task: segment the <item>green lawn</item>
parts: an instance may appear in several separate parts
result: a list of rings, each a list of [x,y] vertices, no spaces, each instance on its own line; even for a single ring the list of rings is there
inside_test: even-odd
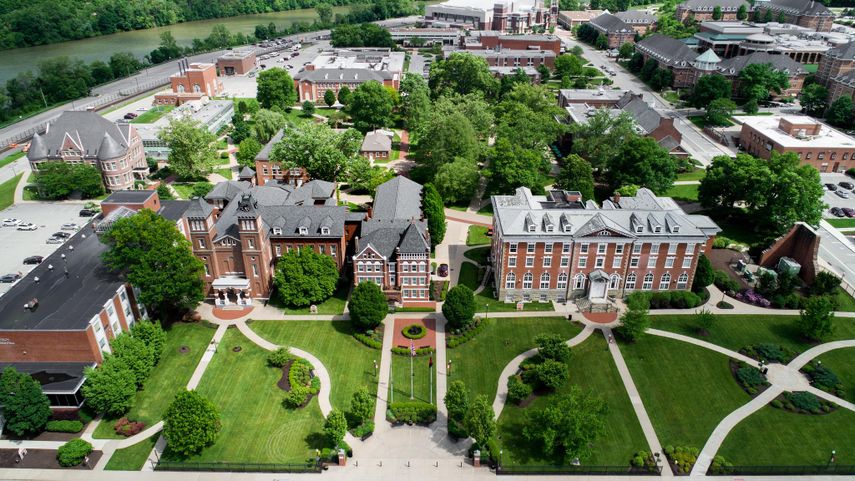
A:
[[[293,410],[285,408],[282,403],[284,392],[276,385],[282,375],[282,370],[267,366],[266,359],[268,352],[247,339],[236,329],[228,329],[198,388],[198,392],[212,401],[220,412],[222,427],[215,443],[198,454],[190,457],[188,461],[215,462],[269,463],[303,462],[314,455],[314,450],[324,447],[325,443],[322,431],[324,420],[315,396],[306,407]],[[169,453],[168,448],[164,458],[175,459],[176,453]],[[233,350],[238,346],[242,349],[238,353]]]
[[[705,115],[698,115],[694,116],[689,116],[688,119],[699,128],[702,129],[706,126],[706,120]],[[728,120],[725,126],[730,126],[734,125],[732,121]]]
[[[213,169],[212,172],[213,173],[219,174],[227,180],[232,180],[232,176],[233,172],[231,167],[229,166],[225,166],[227,167],[222,167]]]
[[[475,295],[476,312],[486,311],[493,312],[508,312],[517,310],[516,303],[508,303],[497,300],[493,295],[492,290],[492,283],[488,281],[485,289]],[[523,311],[555,311],[552,302],[525,302],[523,305]]]
[[[826,219],[832,226],[840,228],[855,228],[855,218],[837,218],[833,219]]]
[[[477,225],[470,225],[468,231],[467,240],[466,244],[469,246],[484,245],[489,245],[491,242],[491,238],[487,235],[488,227]]]
[[[7,181],[0,184],[0,210],[6,209],[14,203],[14,195],[18,182],[20,181],[23,174],[18,174],[17,176]]]
[[[621,344],[621,350],[662,445],[687,446],[702,448],[717,424],[732,411],[749,401],[750,397],[739,387],[730,372],[728,358],[718,353],[680,341],[648,335],[633,344]]]
[[[817,359],[826,367],[836,374],[840,381],[843,385],[845,393],[845,398],[851,402],[855,402],[855,349],[851,348],[844,348],[831,351],[824,354]]]
[[[678,104],[680,101],[679,95],[677,92],[673,91],[666,91],[661,94],[663,98],[667,101],[672,104]]]
[[[458,280],[458,285],[464,285],[475,291],[480,285],[483,276],[483,272],[478,267],[471,263],[467,262],[462,262],[459,268],[460,270]]]
[[[737,425],[729,434],[722,445],[718,454],[724,456],[727,461],[735,465],[819,465],[824,466],[829,462],[831,450],[836,450],[836,463],[843,465],[855,465],[855,453],[852,449],[855,444],[855,413],[842,408],[828,415],[802,415],[766,406]]]
[[[488,246],[483,247],[479,247],[465,251],[464,254],[465,257],[474,261],[479,264],[484,265],[487,263],[487,258],[489,255],[492,248]]]
[[[855,311],[855,299],[843,289],[838,287],[836,291],[834,296],[837,303],[837,311],[842,311],[851,312]]]
[[[343,313],[345,305],[347,301],[350,285],[346,282],[341,281],[337,286],[336,290],[331,297],[317,305],[317,314],[326,315],[339,315]],[[272,298],[270,302],[273,305],[280,308],[288,315],[303,315],[301,314],[311,315],[311,307],[293,308],[281,305],[277,298]]]
[[[473,397],[482,394],[487,395],[491,403],[495,395],[501,372],[513,358],[535,346],[534,338],[541,333],[555,333],[566,339],[572,338],[582,330],[580,326],[572,323],[561,317],[530,317],[526,318],[489,318],[482,321],[490,323],[474,339],[453,349],[448,349],[448,359],[452,361],[452,369],[448,381],[462,379]]]
[[[380,351],[368,348],[354,338],[352,324],[348,321],[253,321],[250,325],[253,330],[266,339],[277,344],[302,349],[316,356],[328,370],[332,380],[331,401],[334,407],[348,411],[352,395],[360,386],[368,386],[371,393],[376,392],[377,379],[374,372],[373,361],[380,362]]]
[[[665,197],[671,197],[678,200],[693,201],[698,201],[698,193],[699,185],[695,184],[691,184],[689,185],[674,185],[665,193]]]
[[[147,123],[153,123],[160,119],[163,116],[172,111],[176,107],[169,105],[160,106],[154,107],[132,120],[131,123],[136,123],[140,124]]]
[[[436,357],[434,356],[434,366],[429,369],[429,356],[421,356],[412,358],[412,392],[411,388],[411,356],[401,355],[392,355],[390,397],[394,402],[409,401],[412,394],[413,400],[436,403]],[[431,398],[431,374],[433,378],[433,390]]]
[[[105,467],[106,470],[129,471],[140,471],[147,460],[160,434],[159,433],[130,447],[116,450],[111,457]]]
[[[734,350],[753,344],[762,343],[775,343],[797,352],[802,352],[813,345],[802,338],[794,325],[797,316],[761,315],[718,315],[708,337],[698,336],[694,315],[677,315],[675,316],[652,316],[652,327],[694,337]],[[855,319],[838,317],[835,321],[835,333],[827,340],[855,339]]]
[[[649,450],[647,443],[619,374],[609,352],[605,339],[598,333],[574,349],[570,364],[570,380],[553,394],[538,397],[532,404],[524,408],[512,404],[506,405],[498,422],[505,464],[562,465],[562,460],[542,456],[538,448],[529,444],[522,434],[526,412],[546,407],[554,399],[567,392],[573,384],[585,390],[591,390],[608,404],[608,412],[605,417],[606,432],[592,445],[593,457],[581,460],[583,465],[601,465],[618,466],[627,465],[633,454],[640,450]]]
[[[195,183],[173,183],[171,185],[179,195],[181,199],[191,199],[192,197]]]
[[[215,330],[198,323],[175,323],[167,331],[167,339],[161,359],[144,385],[143,389],[137,393],[133,406],[127,415],[129,419],[143,422],[148,426],[160,421],[174,395],[185,388],[214,334]],[[113,428],[116,420],[104,418],[95,431],[92,437],[124,439],[124,437],[116,434]],[[178,352],[183,345],[191,348],[188,353]]]
[[[689,172],[679,173],[676,179],[678,181],[698,181],[704,178],[706,173],[706,169],[698,168]]]
[[[803,66],[805,70],[809,73],[813,73],[814,74],[817,72],[818,68],[818,64],[807,64]]]
[[[22,151],[21,151],[14,153],[2,159],[0,159],[0,168],[1,168],[23,157],[26,154]]]

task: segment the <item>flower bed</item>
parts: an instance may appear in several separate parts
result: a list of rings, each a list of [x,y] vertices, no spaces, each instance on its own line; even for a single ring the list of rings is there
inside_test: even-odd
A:
[[[406,326],[402,329],[402,333],[406,338],[414,340],[420,339],[426,336],[427,330],[425,326],[420,324],[413,324]]]
[[[737,300],[750,304],[756,305],[760,307],[768,308],[771,307],[771,302],[767,299],[752,289],[747,289],[743,291],[732,296]]]
[[[299,358],[291,361],[283,368],[287,373],[287,377],[289,385],[283,403],[290,408],[298,408],[303,407],[308,404],[312,396],[317,394],[320,389],[320,380],[314,376],[312,371],[313,367],[307,360]]]

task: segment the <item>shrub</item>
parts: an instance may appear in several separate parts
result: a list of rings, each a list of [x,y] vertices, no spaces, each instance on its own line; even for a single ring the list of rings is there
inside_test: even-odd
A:
[[[529,397],[532,394],[533,390],[532,386],[524,382],[519,375],[515,375],[508,378],[508,401],[518,404]]]
[[[729,292],[736,292],[740,290],[740,284],[735,280],[730,277],[725,271],[721,270],[716,270],[714,276],[715,277],[714,284],[721,290],[726,293]]]
[[[451,437],[457,439],[465,439],[469,437],[468,433],[462,425],[462,424],[452,420],[450,420],[448,424],[448,432]]]
[[[817,273],[814,283],[811,285],[810,290],[811,295],[815,296],[820,295],[831,295],[841,285],[841,279],[828,272],[824,271]]]
[[[668,446],[665,450],[666,454],[678,468],[680,473],[686,473],[690,472],[700,452],[698,448],[678,446],[674,447]]]
[[[782,402],[780,400],[776,399],[771,401],[771,405],[776,408],[781,409],[784,407]]]
[[[57,459],[60,465],[64,467],[69,467],[76,466],[82,463],[87,456],[92,452],[93,448],[91,444],[81,439],[73,439],[59,447],[57,451]]]
[[[836,374],[824,366],[818,365],[809,372],[809,375],[815,386],[821,389],[826,390],[835,389],[840,383],[839,379]],[[806,373],[809,369],[805,369]]]
[[[267,364],[273,367],[281,368],[285,366],[289,360],[293,359],[293,356],[289,353],[287,348],[281,347],[274,351],[269,353],[267,357]]]
[[[437,409],[435,405],[419,401],[406,401],[404,402],[398,402],[390,404],[389,408],[393,417],[393,422],[398,421],[396,422],[423,424],[427,425],[435,421]]]
[[[309,394],[309,389],[305,386],[291,384],[291,390],[286,393],[282,403],[287,407],[293,409],[301,407],[306,401]]]
[[[406,338],[415,340],[425,337],[427,333],[427,329],[423,325],[419,324],[412,324],[403,328],[402,333]]]
[[[801,410],[808,411],[818,410],[821,408],[821,404],[818,398],[814,394],[803,391],[787,393],[784,395],[792,405]]]
[[[353,335],[356,339],[366,346],[373,349],[382,349],[382,342],[376,339],[370,334],[355,332]]]
[[[392,347],[392,354],[403,355],[407,356],[411,355],[411,349],[408,347]],[[432,354],[434,351],[434,349],[427,347],[423,347],[416,350],[416,356],[422,356]]]
[[[49,432],[76,433],[81,431],[84,426],[82,422],[77,420],[53,420],[47,422],[45,430]]]
[[[792,357],[792,353],[780,345],[767,343],[761,343],[753,347],[757,357],[762,360],[770,362],[785,363],[789,362]]]
[[[759,369],[747,366],[737,369],[737,377],[742,385],[747,387],[765,385],[766,381]]]
[[[129,437],[137,434],[143,430],[145,426],[145,424],[141,422],[131,421],[126,418],[128,417],[123,417],[117,421],[114,426],[114,429],[117,434]]]
[[[571,356],[571,352],[570,348],[560,336],[556,334],[541,334],[535,337],[535,342],[538,347],[538,353],[541,358],[546,359],[550,359],[565,363],[569,361]]]
[[[733,305],[727,302],[722,300],[717,303],[716,306],[717,307],[721,309],[733,309],[734,307]]]
[[[354,437],[361,438],[368,435],[373,433],[375,426],[372,421],[367,421],[353,429],[352,433]]]
[[[556,361],[547,358],[533,369],[534,375],[538,383],[550,389],[556,389],[562,385],[567,379],[569,374],[566,364]]]
[[[471,325],[459,335],[446,335],[446,343],[448,348],[455,348],[467,342],[477,336],[489,324],[490,320],[482,320],[476,317]]]

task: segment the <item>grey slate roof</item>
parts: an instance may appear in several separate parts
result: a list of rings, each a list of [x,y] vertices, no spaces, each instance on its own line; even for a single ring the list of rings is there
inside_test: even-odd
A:
[[[161,202],[161,209],[157,212],[160,216],[176,222],[182,218],[193,201],[181,200],[165,200]]]
[[[190,218],[207,218],[213,210],[213,207],[208,203],[202,199],[196,199],[189,201],[190,203],[184,212],[184,216]]]
[[[372,219],[362,223],[362,236],[357,239],[356,250],[357,254],[369,246],[386,258],[392,258],[396,252],[396,248],[400,248],[400,253],[423,253],[430,248],[426,238],[426,221],[412,221],[400,219],[391,220]]]
[[[216,184],[214,187],[204,198],[208,200],[225,200],[230,201],[236,196],[250,187],[251,183],[244,181],[227,181]]]
[[[342,68],[338,69],[327,69],[305,70],[296,74],[293,79],[297,80],[320,81],[361,82],[371,80],[375,80],[381,83],[394,77],[395,73],[388,71],[382,71],[360,68]]]
[[[813,0],[771,0],[768,5],[772,10],[788,12],[794,14],[816,16],[830,16],[834,14],[824,5],[821,2]]]
[[[57,158],[66,138],[70,139],[77,149],[82,152],[84,158],[104,160],[122,156],[127,150],[132,127],[126,123],[115,124],[109,121],[97,113],[88,111],[64,111],[48,128],[44,134],[34,136],[27,158],[32,161],[41,160],[47,158]]]
[[[641,10],[627,10],[629,11],[618,12],[614,15],[628,24],[651,24],[656,22],[657,20],[656,16]]]
[[[631,31],[632,27],[616,16],[609,13],[605,13],[590,20],[590,24],[598,30],[605,32],[622,32]]]
[[[422,185],[402,176],[396,177],[378,186],[374,197],[373,218],[386,220],[397,219],[407,220],[412,219],[418,219],[422,218],[421,203]]]
[[[646,135],[658,128],[661,123],[663,116],[646,102],[639,96],[635,96],[628,91],[619,101],[617,106],[622,110],[629,113],[633,118],[637,126],[644,130]]]
[[[387,152],[391,151],[392,145],[392,140],[385,134],[376,130],[366,134],[363,142],[360,148],[360,151],[367,152],[374,152],[383,151]]]
[[[746,8],[750,8],[749,2],[745,0],[686,0],[686,1],[678,5],[691,10],[694,10],[708,8],[711,12],[715,6],[720,6],[724,11],[729,9],[735,11],[742,5],[746,5]]]
[[[254,160],[259,161],[269,161],[272,150],[275,145],[280,142],[283,137],[284,133],[284,129],[280,129],[262,149],[256,156]]]
[[[831,57],[844,59],[855,60],[855,42],[850,42],[830,49],[826,51],[824,55]]]
[[[255,175],[255,171],[247,166],[244,166],[239,173],[238,178],[241,179],[252,179]]]
[[[636,49],[644,52],[656,59],[661,64],[665,64],[678,67],[689,67],[691,62],[697,58],[698,54],[679,40],[660,34],[656,33],[644,39],[636,45]]]
[[[756,52],[751,54],[730,58],[722,61],[717,68],[719,72],[725,75],[738,75],[747,65],[756,64],[771,64],[774,70],[786,72],[791,76],[799,74],[806,74],[807,72],[801,64],[787,55],[775,55],[764,52]]]

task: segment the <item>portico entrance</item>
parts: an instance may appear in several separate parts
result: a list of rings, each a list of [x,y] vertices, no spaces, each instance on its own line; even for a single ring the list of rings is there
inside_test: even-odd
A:
[[[597,269],[599,270],[592,271],[589,275],[589,286],[588,299],[593,302],[603,302],[607,300],[608,275],[604,271]]]
[[[237,305],[240,306],[250,306],[252,301],[249,287],[249,280],[244,278],[223,277],[215,280],[212,284],[214,294],[215,306],[222,306]]]

